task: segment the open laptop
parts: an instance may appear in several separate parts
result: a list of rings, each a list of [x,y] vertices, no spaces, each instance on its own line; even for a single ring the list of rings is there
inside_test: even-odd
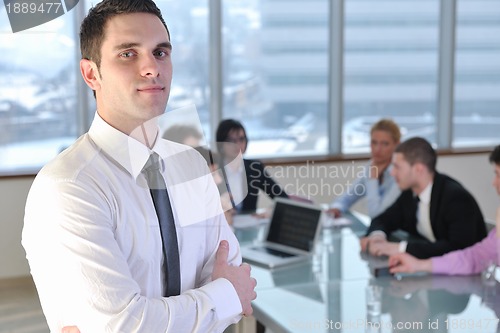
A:
[[[288,199],[276,198],[273,213],[267,231],[267,235],[265,241],[247,246],[241,248],[243,259],[246,262],[265,266],[272,268],[304,260],[309,258],[314,250],[314,246],[320,230],[323,214],[321,207],[308,203]]]

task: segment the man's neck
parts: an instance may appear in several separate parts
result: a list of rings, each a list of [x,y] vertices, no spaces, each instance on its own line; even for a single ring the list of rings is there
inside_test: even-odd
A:
[[[423,174],[414,187],[412,187],[412,192],[413,190],[414,194],[419,195],[424,191],[429,184],[433,182],[434,177],[434,173],[431,173],[427,172]]]
[[[131,137],[145,145],[149,148],[153,147],[157,139],[158,135],[158,117],[145,121],[137,119],[136,121],[130,119],[115,117],[110,117],[104,112],[100,112],[99,109],[97,111],[101,118],[107,123],[111,126],[123,133]]]

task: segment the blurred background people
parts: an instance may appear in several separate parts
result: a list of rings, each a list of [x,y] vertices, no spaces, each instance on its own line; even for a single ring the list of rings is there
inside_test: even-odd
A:
[[[259,190],[265,192],[271,199],[275,197],[281,197],[288,198],[287,194],[270,176],[262,162],[258,160],[242,159],[238,158],[239,155],[243,155],[247,149],[248,139],[245,129],[239,121],[232,119],[224,119],[219,124],[216,133],[216,140],[218,149],[221,156],[221,163],[224,179],[228,185],[233,204],[238,213],[251,213],[256,212]]]
[[[197,147],[201,146],[203,136],[198,129],[193,126],[179,124],[175,124],[166,129],[162,136],[164,140],[165,139],[179,143],[191,146],[192,147]]]
[[[387,209],[396,199],[400,195],[400,191],[391,173],[391,165],[393,153],[396,147],[400,142],[401,134],[398,125],[393,121],[389,119],[381,119],[372,126],[370,133],[370,140],[371,158],[364,171],[363,176],[355,180],[353,184],[339,197],[332,202],[330,208],[327,212],[335,217],[339,217],[342,213],[346,211],[359,200],[366,197],[368,215],[372,218],[378,215]]]
[[[480,242],[462,250],[457,250],[441,256],[434,257],[427,259],[418,259],[406,253],[397,254],[389,258],[389,263],[392,267],[390,271],[394,273],[401,272],[412,272],[421,271],[430,272],[436,274],[461,275],[476,274],[483,271],[490,265],[495,265],[500,266],[500,208],[498,208],[496,218],[496,227],[489,232],[487,237]],[[494,164],[494,174],[493,185],[500,196],[500,145],[494,149],[489,158],[490,162]]]
[[[362,251],[367,251],[372,255],[381,256],[407,252],[419,258],[427,258],[467,247],[483,239],[486,235],[486,227],[482,213],[474,197],[456,180],[446,175],[440,173],[436,170],[437,156],[436,152],[428,141],[418,136],[405,141],[398,146],[394,153],[392,174],[403,192],[391,206],[372,220],[365,237],[360,242]],[[389,239],[399,230],[405,231],[409,236],[405,239]]]

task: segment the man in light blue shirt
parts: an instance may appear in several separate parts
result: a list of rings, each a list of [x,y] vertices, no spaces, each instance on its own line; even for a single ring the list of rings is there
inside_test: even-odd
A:
[[[382,119],[373,125],[370,133],[371,139],[370,143],[371,153],[371,159],[369,163],[366,167],[362,176],[354,181],[352,185],[339,197],[333,201],[328,212],[335,217],[339,217],[361,198],[366,197],[367,203],[368,215],[372,218],[380,214],[394,202],[401,193],[394,179],[390,173],[390,167],[394,150],[399,143],[401,135],[398,125],[389,119]]]

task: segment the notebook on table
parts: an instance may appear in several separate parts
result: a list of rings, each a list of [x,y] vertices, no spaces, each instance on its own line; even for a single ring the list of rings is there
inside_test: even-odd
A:
[[[250,263],[266,266],[272,268],[309,259],[312,254],[316,240],[320,230],[323,217],[323,210],[318,206],[308,203],[292,200],[280,198],[276,198],[274,208],[267,231],[267,235],[265,241],[250,245],[241,248],[243,260]]]

